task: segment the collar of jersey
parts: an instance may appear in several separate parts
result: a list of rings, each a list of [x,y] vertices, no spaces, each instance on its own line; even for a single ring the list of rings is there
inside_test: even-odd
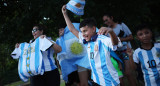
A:
[[[85,41],[87,40],[83,39],[83,44],[85,44],[89,42],[93,42],[96,41],[98,36],[96,32],[96,35],[92,36],[90,41]]]

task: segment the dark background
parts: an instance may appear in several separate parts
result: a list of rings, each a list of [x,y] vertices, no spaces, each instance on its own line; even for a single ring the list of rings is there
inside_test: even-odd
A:
[[[15,44],[18,43],[25,42],[29,42],[29,40],[33,38],[32,35],[31,31],[34,24],[38,24],[38,23],[46,25],[48,28],[48,32],[47,36],[51,36],[55,41],[58,36],[58,28],[66,26],[64,20],[63,15],[62,17],[61,7],[69,1],[67,0],[1,0],[0,3],[0,86],[16,81],[20,80],[18,74],[17,68],[18,64],[18,60],[13,60],[10,56],[11,53],[14,49]],[[111,12],[115,16],[121,18],[124,23],[130,28],[132,32],[134,37],[135,37],[135,32],[134,30],[137,25],[144,22],[147,23],[152,26],[152,28],[156,37],[160,36],[159,35],[160,29],[160,23],[159,25],[160,18],[159,14],[160,8],[160,0],[86,0],[85,10],[84,15],[79,18],[83,19],[87,17],[93,17],[96,19],[98,26],[96,27],[100,28],[103,24],[102,17],[105,12]],[[70,16],[72,21],[76,21],[76,16],[69,12],[69,16]],[[133,48],[135,49],[136,48],[136,44],[134,42]]]

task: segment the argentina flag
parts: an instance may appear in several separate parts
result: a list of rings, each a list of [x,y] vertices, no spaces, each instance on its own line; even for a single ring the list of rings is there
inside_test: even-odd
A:
[[[66,4],[66,8],[72,12],[77,15],[84,15],[84,12],[85,0],[71,0]]]
[[[79,42],[78,38],[73,34],[69,31],[68,27],[66,27],[64,31],[64,35],[57,39],[56,44],[60,45],[62,47],[62,51],[61,52],[57,54],[57,58],[60,64],[63,78],[63,81],[64,79],[67,83],[68,79],[68,75],[74,71],[78,70],[77,69],[77,66],[80,66],[85,68],[90,69],[90,65],[89,63],[87,51],[84,45],[80,43]],[[79,31],[80,31],[79,28],[79,23],[73,23],[74,27]]]

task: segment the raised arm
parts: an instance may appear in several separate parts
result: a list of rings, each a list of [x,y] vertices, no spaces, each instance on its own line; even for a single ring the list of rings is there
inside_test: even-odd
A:
[[[50,39],[46,38],[47,39],[53,44],[52,47],[54,49],[55,53],[58,53],[62,51],[62,50],[61,46],[57,45],[55,42]],[[46,35],[42,35],[39,37],[44,38],[46,37]]]
[[[54,42],[52,46],[56,54],[57,53],[58,53],[62,51],[62,48],[58,45],[55,43]]]
[[[77,29],[76,30],[72,23],[69,17],[68,16],[66,6],[65,4],[62,8],[62,12],[66,23],[71,33],[72,32],[78,39],[79,37],[78,35],[79,31]]]
[[[130,35],[124,38],[125,37],[121,37],[120,40],[123,41],[129,41],[133,40],[133,37],[131,33]]]
[[[118,45],[118,39],[115,33],[114,33],[112,29],[110,30],[112,31],[108,32],[109,34],[113,45]]]
[[[136,70],[137,66],[134,62],[133,59],[133,52],[131,48],[129,48],[128,44],[127,47],[127,51],[126,52],[129,56],[129,61],[130,65],[133,70]]]
[[[100,35],[106,34],[105,35],[109,34],[111,39],[112,44],[114,45],[118,45],[118,39],[116,35],[112,29],[107,27],[101,27],[98,33]]]

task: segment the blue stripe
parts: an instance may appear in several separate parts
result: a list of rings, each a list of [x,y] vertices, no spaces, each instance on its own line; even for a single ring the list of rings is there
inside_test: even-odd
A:
[[[113,84],[111,82],[113,82],[114,85],[118,85],[118,83],[113,78],[110,73],[108,69],[106,64],[107,61],[106,61],[106,58],[110,58],[110,57],[106,57],[104,48],[107,49],[108,52],[109,47],[106,46],[104,43],[101,43],[101,41],[99,39],[98,44],[99,44],[99,52],[100,52],[101,66],[102,67],[103,77],[108,77],[108,78],[105,78],[105,82],[107,86],[109,86]],[[103,47],[104,47],[104,48]],[[117,74],[118,74],[118,73]]]
[[[159,76],[158,80],[156,80],[157,85],[160,85],[160,74],[159,72]],[[156,48],[157,51],[160,55],[160,48]],[[158,57],[159,59],[159,63],[160,61],[160,56]]]
[[[145,72],[145,81],[146,79],[147,86],[151,86],[150,80],[149,77],[148,71],[145,66],[144,59],[142,58],[144,58],[141,51],[138,53],[138,57],[141,63],[143,71]]]
[[[38,70],[39,62],[39,38],[36,39],[35,48],[35,69],[37,74],[38,74]]]
[[[160,53],[160,48],[156,48],[156,49],[158,53],[159,55]],[[159,57],[159,62],[160,60],[160,55]]]
[[[79,9],[75,7],[68,3],[67,5],[67,9],[76,14],[77,15],[83,15],[84,13],[83,9]]]
[[[79,9],[74,6],[70,4],[66,4],[75,11],[80,12],[84,11],[82,10],[84,9]]]
[[[81,4],[85,5],[85,1],[77,0],[72,0],[74,1]]]
[[[123,62],[113,50],[111,50],[110,55],[111,56],[115,59],[123,64]]]
[[[48,49],[48,55],[47,56],[49,60],[51,68],[51,70],[54,70],[55,68],[53,62],[50,57],[50,49]]]
[[[155,78],[155,81],[157,81],[160,78],[159,76],[159,71],[157,70],[157,68],[156,68],[157,66],[156,63],[151,65],[156,65],[156,67],[153,67],[151,68],[153,72]],[[151,60],[154,60],[153,55],[151,51],[147,51],[148,58],[150,62]],[[160,83],[160,82],[156,82],[158,86],[158,83]],[[156,62],[156,61],[155,61]]]
[[[97,71],[95,65],[94,57],[92,60],[90,55],[90,58],[89,58],[91,63],[92,69],[92,74],[94,74],[96,79],[96,83],[100,84],[100,82]],[[93,52],[94,54],[94,46],[95,46],[94,42],[90,42],[90,47],[91,49],[90,53]],[[92,75],[92,77],[93,77],[93,76]]]
[[[44,60],[42,60],[42,69],[44,69],[45,72]],[[41,70],[41,71],[42,71],[43,70]]]
[[[100,39],[104,39],[109,37],[102,35],[98,35],[99,40]]]
[[[20,67],[20,73],[25,79],[29,79],[24,75],[22,68],[23,69],[22,65],[23,63],[22,64],[23,60],[23,56],[25,43],[22,43],[21,46],[21,51],[20,64],[21,64]],[[20,78],[21,78],[21,77],[20,76]]]

